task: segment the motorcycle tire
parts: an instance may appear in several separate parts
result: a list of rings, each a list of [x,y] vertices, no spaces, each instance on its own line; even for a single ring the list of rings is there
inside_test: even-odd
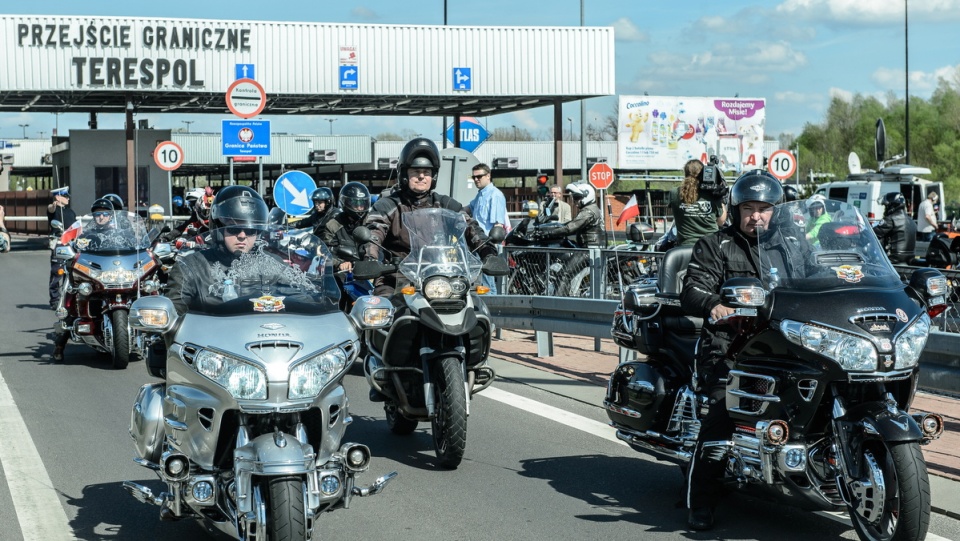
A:
[[[864,466],[866,481],[874,485],[866,494],[865,501],[856,508],[850,507],[848,511],[859,538],[864,541],[901,541],[923,539],[926,535],[930,519],[931,494],[926,466],[918,442],[890,443],[877,441],[869,443],[860,451]],[[881,484],[886,487],[885,491],[877,489]]]
[[[461,462],[465,451],[467,428],[466,395],[463,368],[459,359],[452,357],[441,358],[438,364],[439,372],[435,379],[436,413],[432,421],[432,432],[436,454],[441,466],[450,469],[456,469]]]
[[[290,476],[292,477],[265,477],[262,482],[268,485],[263,493],[268,494],[267,509],[267,532],[266,539],[270,541],[300,541],[307,538],[306,531],[304,496],[306,489],[302,477]]]
[[[387,425],[391,432],[398,435],[408,435],[415,431],[418,425],[418,421],[409,419],[403,416],[394,404],[388,404],[384,406]]]
[[[112,366],[116,369],[126,369],[129,363],[131,356],[130,331],[128,324],[128,312],[125,310],[115,310],[110,314],[113,331],[113,355]]]
[[[565,289],[567,296],[577,298],[592,298],[591,291],[590,267],[586,268],[582,269],[574,275],[566,285]]]

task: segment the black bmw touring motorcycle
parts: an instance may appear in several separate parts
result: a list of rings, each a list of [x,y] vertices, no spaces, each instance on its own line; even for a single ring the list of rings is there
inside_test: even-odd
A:
[[[808,510],[847,511],[861,540],[913,540],[925,538],[931,505],[929,481],[920,446],[940,437],[944,422],[938,414],[908,414],[917,386],[920,358],[933,318],[946,308],[947,280],[935,269],[916,269],[907,285],[902,282],[866,221],[853,206],[831,200],[827,211],[833,219],[808,241],[791,202],[776,207],[772,227],[759,237],[761,278],[733,278],[722,284],[723,304],[735,308],[741,330],[727,352],[732,367],[726,380],[726,406],[736,429],[728,441],[703,442],[704,459],[723,461],[728,484]],[[668,252],[660,269],[659,292],[651,297],[629,289],[614,318],[612,333],[619,345],[639,351],[647,358],[621,363],[611,376],[604,405],[618,438],[637,450],[685,466],[692,458],[708,398],[697,388],[693,359],[702,321],[681,311],[678,292],[693,249],[679,247]]]

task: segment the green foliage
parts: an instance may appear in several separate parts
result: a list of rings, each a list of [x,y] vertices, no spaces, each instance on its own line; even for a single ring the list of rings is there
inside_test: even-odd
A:
[[[818,173],[833,173],[839,180],[848,174],[847,159],[851,151],[857,154],[864,169],[877,169],[874,145],[877,119],[882,118],[886,129],[886,160],[906,151],[906,102],[890,93],[883,102],[875,97],[857,94],[849,101],[834,96],[822,124],[806,124],[796,143],[799,147],[799,163],[803,177],[811,170]],[[910,102],[910,144],[908,164],[930,168],[929,179],[944,182],[947,203],[960,199],[960,170],[956,165],[960,150],[960,77],[952,81],[942,80],[928,101],[911,95]]]

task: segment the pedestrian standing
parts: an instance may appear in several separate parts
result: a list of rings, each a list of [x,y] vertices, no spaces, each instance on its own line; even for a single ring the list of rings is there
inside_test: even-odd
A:
[[[496,224],[500,224],[508,231],[510,230],[505,198],[501,191],[493,184],[489,166],[481,163],[473,167],[471,177],[479,192],[468,205],[472,215],[486,234],[489,234],[491,228]],[[490,288],[490,294],[497,294],[496,281],[495,277],[484,275],[481,275],[482,283]]]
[[[47,207],[47,214],[48,222],[51,223],[55,220],[60,222],[66,230],[78,220],[76,214],[69,206],[70,200],[69,187],[63,187],[51,191],[52,201]],[[52,309],[56,309],[60,299],[60,277],[61,262],[55,258],[56,242],[51,242],[50,270],[49,279],[49,304]]]
[[[552,216],[557,215],[559,223],[566,223],[572,220],[572,214],[570,205],[563,200],[564,196],[564,189],[558,184],[551,187],[549,192],[552,199],[541,205],[541,213],[547,216]]]
[[[930,242],[933,238],[937,229],[937,220],[936,213],[934,206],[939,200],[938,194],[931,190],[927,195],[926,199],[920,204],[918,214],[918,222],[919,240],[926,242]]]

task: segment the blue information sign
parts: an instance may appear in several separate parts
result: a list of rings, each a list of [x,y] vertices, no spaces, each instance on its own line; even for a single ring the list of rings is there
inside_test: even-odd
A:
[[[484,142],[488,136],[487,130],[473,117],[462,117],[460,124],[460,148],[472,152]],[[454,128],[451,124],[446,131],[446,137],[452,144],[454,141]]]
[[[339,65],[339,89],[358,89],[358,69],[356,65]]]
[[[458,91],[468,91],[472,90],[472,85],[471,68],[467,67],[455,67],[453,70],[453,90]]]
[[[294,170],[285,173],[278,177],[274,185],[273,195],[275,204],[286,213],[292,215],[299,215],[307,213],[313,207],[310,196],[316,188],[316,184],[310,176],[301,171]]]
[[[255,64],[235,64],[235,79],[251,79],[255,80]]]
[[[222,156],[269,156],[271,152],[271,142],[270,121],[264,120],[222,120]]]

